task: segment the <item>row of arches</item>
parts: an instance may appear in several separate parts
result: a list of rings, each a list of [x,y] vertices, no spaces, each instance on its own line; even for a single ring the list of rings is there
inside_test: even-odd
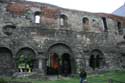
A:
[[[46,69],[46,74],[51,75],[60,74],[66,76],[67,76],[75,72],[76,72],[77,65],[75,56],[76,56],[68,46],[64,44],[56,44],[52,46],[48,49],[46,56],[47,57],[44,64],[45,64],[44,69]],[[32,49],[27,47],[25,48],[20,49],[16,54],[16,57],[14,58],[12,53],[11,50],[5,47],[0,47],[0,75],[11,74],[12,74],[14,68],[19,72],[30,72],[34,71],[35,68],[38,68],[38,59],[36,59],[36,53]],[[104,55],[100,50],[96,49],[94,50],[92,50],[89,56],[88,63],[89,61],[89,68],[90,66],[93,70],[102,68],[104,67],[106,63],[105,64],[105,59]]]
[[[13,58],[13,54],[12,54],[11,50],[8,50],[10,49],[4,47],[0,47],[0,75],[5,74],[10,74],[12,73],[12,69],[15,68],[15,64],[16,66],[16,70],[19,72],[32,72],[34,68],[37,68],[38,64],[36,58],[35,59],[36,55],[35,52],[30,48],[23,48],[18,51],[16,55],[16,58]],[[70,75],[71,74],[75,71],[74,68],[76,68],[75,65],[76,64],[74,56],[72,53],[72,51],[67,46],[60,44],[56,45],[55,45],[51,47],[50,48],[48,51],[48,56],[46,64],[47,69],[46,72],[48,75],[52,75],[59,74],[66,76]],[[90,57],[89,64],[90,62],[89,66],[94,69],[96,68],[100,68],[104,63],[104,57],[100,50],[95,50],[93,51],[92,52],[92,53]]]
[[[27,47],[25,48],[20,49],[16,54],[16,57],[13,57],[13,54],[10,49],[9,49],[5,47],[0,47],[0,75],[6,75],[14,73],[10,70],[16,70],[15,72],[30,72],[34,71],[34,69],[38,68],[38,59],[36,59],[36,53],[32,49]],[[71,52],[68,50],[70,50],[67,46],[60,44],[56,45],[55,45],[51,47],[50,48],[48,51],[48,57],[46,61],[46,66],[44,67],[47,67],[46,73],[49,75],[52,74],[61,74],[66,76],[70,74],[71,74],[71,56],[69,52]],[[60,54],[61,52],[62,56],[60,58]],[[50,61],[50,62],[48,65],[47,63]],[[64,51],[61,51],[62,50]]]
[[[33,69],[34,65],[33,64],[35,60],[34,61],[35,53],[32,49],[28,48],[23,48],[18,51],[16,55],[16,58],[13,57],[13,54],[10,49],[9,49],[5,47],[0,47],[0,75],[10,75],[16,70],[21,72],[26,71],[33,71],[29,69]]]
[[[38,68],[38,59],[36,59],[36,53],[32,49],[27,47],[25,48],[20,49],[16,54],[16,57],[13,57],[13,54],[10,49],[9,49],[5,47],[0,47],[0,58],[1,56],[0,61],[0,75],[9,75],[13,73],[14,71],[17,72],[30,72],[34,71],[34,69]],[[62,45],[56,45],[52,47],[53,48],[48,50],[49,54],[51,52],[51,56],[50,54],[47,55],[49,55],[46,63],[50,61],[49,65],[46,64],[45,68],[46,66],[47,68],[46,73],[49,74],[59,74],[59,73],[66,76],[69,74],[71,74],[71,57],[69,52],[68,54],[68,50],[69,50],[66,46]],[[63,50],[62,55],[63,56],[59,57],[59,53],[61,53],[61,49]],[[60,50],[57,50],[58,49]]]

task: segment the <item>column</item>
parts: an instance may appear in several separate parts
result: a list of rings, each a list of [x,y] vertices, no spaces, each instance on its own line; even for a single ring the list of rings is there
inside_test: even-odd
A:
[[[46,70],[45,63],[46,65],[45,60],[43,57],[40,57],[38,60],[38,68],[40,73],[44,75],[46,72],[45,73]]]
[[[40,57],[39,61],[39,65],[38,66],[39,70],[42,70],[42,59]]]

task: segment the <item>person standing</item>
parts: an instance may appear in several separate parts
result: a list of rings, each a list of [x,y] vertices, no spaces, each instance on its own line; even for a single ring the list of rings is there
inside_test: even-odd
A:
[[[87,74],[85,70],[83,70],[85,69],[81,70],[80,75],[80,83],[84,83],[85,79],[86,81],[87,75]]]

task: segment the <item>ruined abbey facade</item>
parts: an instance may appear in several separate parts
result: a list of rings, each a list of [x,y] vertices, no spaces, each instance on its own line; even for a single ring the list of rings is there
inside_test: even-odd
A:
[[[98,14],[86,12],[61,8],[53,5],[33,2],[21,0],[0,0],[0,75],[3,76],[5,75],[10,76],[18,72],[28,72],[26,73],[38,72],[44,75],[53,75],[58,74],[66,76],[75,74],[79,74],[80,69],[84,69],[88,72],[99,71],[105,71],[119,69],[125,69],[125,18],[112,15],[108,14],[96,13]]]

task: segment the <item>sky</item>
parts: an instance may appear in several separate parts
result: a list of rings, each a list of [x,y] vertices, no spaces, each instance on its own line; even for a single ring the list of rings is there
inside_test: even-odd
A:
[[[51,4],[65,8],[72,9],[80,10],[85,11],[97,13],[97,12],[100,13],[111,13],[117,9],[125,3],[125,0],[28,0],[26,1],[30,1],[41,2]]]

